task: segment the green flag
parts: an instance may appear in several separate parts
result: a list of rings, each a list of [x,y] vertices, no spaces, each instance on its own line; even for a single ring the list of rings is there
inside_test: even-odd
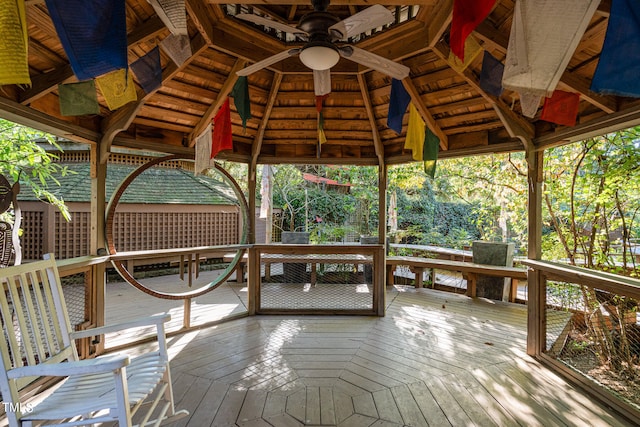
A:
[[[235,107],[242,120],[243,125],[243,129],[246,129],[246,124],[247,120],[251,118],[250,103],[249,91],[247,77],[245,76],[240,76],[236,82],[231,92],[231,97],[233,97]]]
[[[439,146],[440,142],[438,137],[426,126],[425,135],[425,140],[423,148],[424,172],[432,178],[435,176],[436,163],[439,151]]]
[[[94,80],[64,84],[58,86],[59,99],[61,114],[65,116],[94,115],[101,113],[97,97],[96,88]]]

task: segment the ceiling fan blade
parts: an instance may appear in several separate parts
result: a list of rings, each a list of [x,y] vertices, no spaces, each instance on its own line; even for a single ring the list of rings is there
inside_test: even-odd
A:
[[[409,74],[410,70],[408,67],[362,49],[351,46],[344,46],[339,48],[339,51],[342,56],[352,61],[388,75],[399,80],[406,78]]]
[[[236,72],[237,75],[242,76],[246,76],[269,66],[277,62],[281,61],[299,53],[301,49],[295,48],[281,52],[240,70]]]
[[[255,24],[262,25],[266,27],[293,34],[300,37],[305,38],[309,35],[304,31],[295,27],[272,20],[258,15],[241,13],[234,16],[235,17]]]
[[[343,40],[370,30],[393,22],[394,18],[393,14],[384,6],[378,4],[370,7],[347,18],[329,27],[329,31],[334,33],[337,32],[340,34],[339,40]]]
[[[322,96],[327,94],[331,92],[331,83],[330,68],[325,70],[313,70],[314,84],[314,90],[316,96]]]

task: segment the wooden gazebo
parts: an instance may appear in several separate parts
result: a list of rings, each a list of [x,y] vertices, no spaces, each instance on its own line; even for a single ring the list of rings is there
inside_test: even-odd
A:
[[[186,0],[186,31],[191,53],[179,64],[164,51],[163,41],[179,32],[146,0],[126,0],[127,63],[131,65],[160,45],[161,82],[158,87],[143,89],[139,75],[132,73],[137,99],[111,111],[101,91],[97,91],[98,113],[71,116],[62,114],[60,87],[79,81],[47,8],[48,1],[26,0],[29,83],[4,85],[0,94],[0,117],[72,140],[92,144],[92,185],[91,230],[95,230],[88,255],[98,255],[105,246],[105,172],[108,157],[115,146],[193,158],[197,140],[229,97],[241,75],[247,75],[251,117],[243,124],[237,102],[231,102],[232,150],[221,151],[215,158],[245,163],[249,170],[248,212],[255,212],[257,164],[347,164],[379,167],[379,250],[385,241],[386,167],[414,161],[411,150],[405,147],[409,113],[404,115],[401,133],[388,127],[387,120],[394,79],[400,81],[412,104],[429,131],[439,139],[439,158],[525,151],[529,167],[529,310],[528,353],[544,360],[544,284],[548,277],[588,281],[589,285],[603,285],[599,277],[585,277],[538,263],[541,256],[541,192],[544,149],[640,124],[640,103],[636,98],[595,93],[590,88],[602,52],[613,0],[594,1],[579,25],[581,37],[569,42],[570,48],[555,75],[554,84],[545,96],[557,89],[580,97],[574,126],[541,119],[544,97],[536,98],[532,108],[530,94],[507,88],[498,95],[488,92],[482,81],[484,59],[482,53],[462,67],[450,58],[454,0],[379,1],[332,0],[326,11],[328,24],[307,18],[314,8],[309,0],[250,0],[238,5],[216,0]],[[504,65],[507,60],[517,1],[499,0],[470,34],[482,50]],[[340,45],[338,62],[326,73],[315,73],[299,60],[300,49],[308,47],[304,38],[315,39],[316,25],[324,26],[320,43]],[[382,5],[394,19],[359,33],[336,36],[326,28],[344,20],[365,11],[373,3]],[[384,283],[384,252],[371,250],[378,282]],[[326,142],[319,142],[317,97],[322,101],[322,121]],[[99,261],[83,261],[94,268],[93,278],[101,277],[104,267]],[[249,256],[249,281],[259,269]],[[254,217],[249,216],[249,243],[253,243]],[[637,298],[639,291],[632,286],[626,292]],[[302,38],[291,33],[297,28],[306,33]],[[619,291],[621,282],[607,285]],[[558,47],[551,43],[545,47],[549,52]],[[99,291],[93,302],[101,305]],[[104,321],[98,313],[96,323]]]

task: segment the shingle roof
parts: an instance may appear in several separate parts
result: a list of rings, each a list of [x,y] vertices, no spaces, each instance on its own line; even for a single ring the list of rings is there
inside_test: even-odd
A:
[[[237,199],[232,189],[224,183],[205,176],[195,176],[191,173],[182,169],[162,168],[157,167],[148,169],[134,180],[121,197],[120,203],[169,204],[200,204],[237,205]],[[67,202],[90,202],[91,188],[90,165],[85,163],[63,163],[71,173],[64,176],[57,175],[60,186],[51,185],[50,191]],[[120,164],[109,164],[107,169],[106,194],[108,200],[121,182],[134,170],[136,166]],[[34,194],[24,184],[19,200],[36,200]]]

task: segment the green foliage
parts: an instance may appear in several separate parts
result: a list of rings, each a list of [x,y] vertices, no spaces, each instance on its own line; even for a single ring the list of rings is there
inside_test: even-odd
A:
[[[545,183],[544,192],[545,208],[558,246],[544,257],[555,256],[560,252],[572,263],[584,263],[587,267],[610,268],[621,265],[625,268],[637,268],[630,250],[640,240],[640,224],[638,216],[640,209],[640,143],[640,128],[634,128],[581,142],[548,150],[545,160]]]
[[[0,172],[8,178],[10,182],[20,182],[22,186],[30,188],[37,198],[52,204],[58,208],[66,220],[70,220],[69,212],[62,197],[56,195],[51,186],[59,184],[55,175],[65,176],[69,172],[65,167],[53,162],[58,157],[45,151],[36,141],[43,140],[58,148],[54,138],[50,135],[12,123],[0,118]]]

